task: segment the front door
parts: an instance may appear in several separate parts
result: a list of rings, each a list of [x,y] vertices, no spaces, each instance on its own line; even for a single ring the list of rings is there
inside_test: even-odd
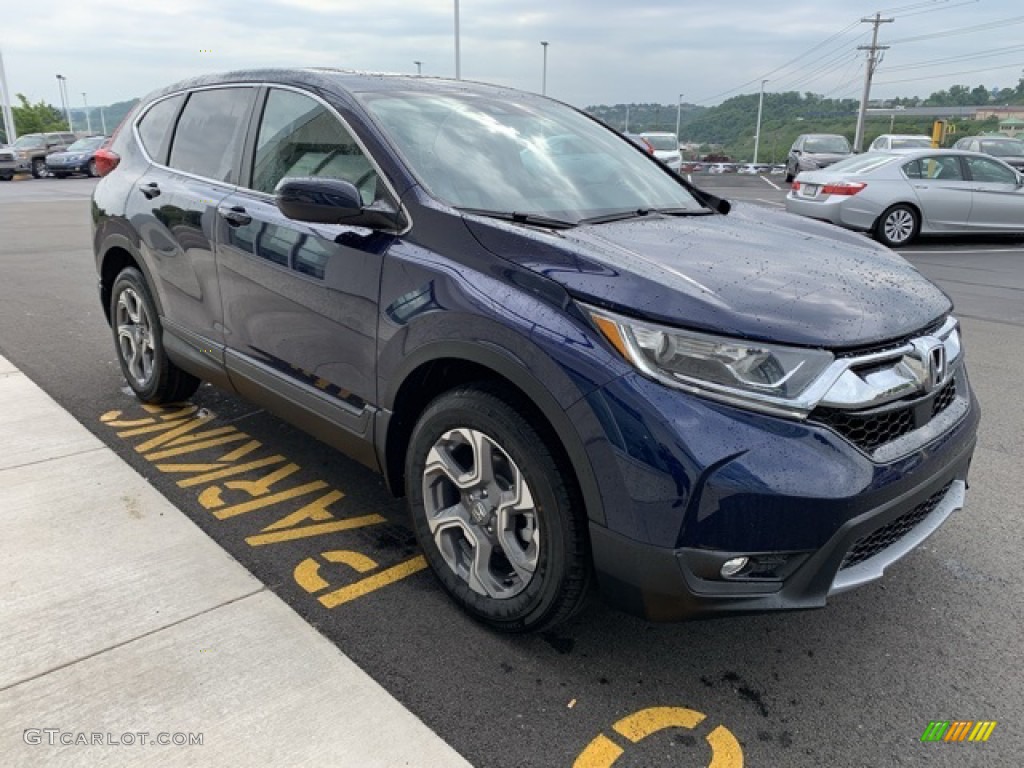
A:
[[[973,204],[969,222],[971,230],[984,231],[1024,231],[1024,188],[1017,173],[1003,164],[985,157],[965,157],[973,188]]]
[[[285,177],[334,177],[354,182],[368,204],[385,192],[376,169],[335,113],[318,100],[296,91],[271,87],[266,93],[246,183],[218,205],[217,265],[223,303],[228,370],[238,391],[260,401],[274,400],[287,411],[281,397],[367,441],[376,394],[376,349],[379,281],[384,254],[395,236],[359,227],[311,224],[289,220],[278,210],[273,197],[274,188]]]

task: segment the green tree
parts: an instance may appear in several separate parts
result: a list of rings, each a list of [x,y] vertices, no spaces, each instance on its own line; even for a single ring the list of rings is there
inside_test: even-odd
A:
[[[30,104],[28,100],[24,94],[18,93],[16,96],[21,105],[12,105],[12,109],[17,135],[50,131],[67,130],[67,124],[59,109],[41,100],[35,104]]]

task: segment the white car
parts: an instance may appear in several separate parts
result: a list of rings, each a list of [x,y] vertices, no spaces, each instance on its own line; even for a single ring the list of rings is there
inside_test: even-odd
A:
[[[646,132],[639,134],[653,147],[655,157],[674,171],[679,172],[682,162],[682,158],[677,137],[674,133],[664,132]]]
[[[932,148],[932,141],[931,137],[924,135],[883,134],[876,138],[869,147],[867,151],[887,151],[905,149],[911,149]]]

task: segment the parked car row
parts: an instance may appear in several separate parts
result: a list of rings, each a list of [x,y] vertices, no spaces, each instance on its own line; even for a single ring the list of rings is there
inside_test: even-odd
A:
[[[94,136],[80,139],[72,132],[28,133],[18,138],[11,146],[0,148],[0,180],[9,181],[18,173],[31,173],[33,177],[40,178],[50,175],[63,178],[75,173],[83,173],[93,177],[97,175],[93,156],[106,140],[105,136]]]

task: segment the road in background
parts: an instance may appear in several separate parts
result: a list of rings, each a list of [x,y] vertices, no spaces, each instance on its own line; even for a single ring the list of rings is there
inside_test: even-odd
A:
[[[691,766],[791,768],[909,766],[1014,766],[1024,750],[1024,676],[1020,649],[1024,588],[1015,568],[1024,544],[1019,518],[1024,450],[1024,412],[1016,388],[1024,370],[1016,351],[1024,347],[1024,322],[1015,312],[1024,282],[1024,247],[1014,243],[942,241],[909,250],[907,257],[940,283],[970,315],[964,321],[972,379],[985,411],[966,508],[880,582],[836,598],[824,611],[676,624],[652,624],[612,611],[594,597],[578,618],[548,633],[526,637],[497,636],[470,621],[447,599],[419,558],[402,503],[387,496],[379,477],[250,404],[204,385],[187,408],[147,411],[129,394],[116,363],[111,335],[100,310],[88,227],[90,179],[45,179],[0,184],[0,351],[142,474],[209,535],[475,765],[485,768],[599,768],[620,753],[614,767]],[[921,743],[922,732],[933,721],[997,721],[988,743]],[[758,176],[708,181],[718,194],[778,207],[782,197]],[[336,712],[338,728],[345,728],[345,711]]]

